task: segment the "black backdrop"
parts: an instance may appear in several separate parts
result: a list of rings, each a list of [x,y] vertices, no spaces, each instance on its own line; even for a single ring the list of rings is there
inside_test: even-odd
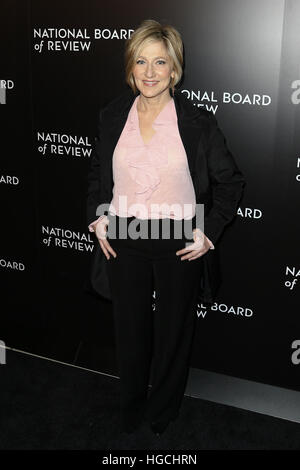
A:
[[[184,80],[180,88],[195,104],[215,112],[228,144],[247,180],[247,186],[234,223],[228,227],[220,243],[223,282],[215,304],[208,308],[199,304],[196,313],[198,321],[191,366],[299,390],[300,354],[299,278],[300,269],[298,243],[299,229],[300,147],[299,107],[300,99],[300,2],[296,0],[188,0],[184,3],[174,0],[145,2],[113,0],[68,1],[4,0],[1,6],[0,29],[1,65],[0,84],[1,120],[1,187],[2,203],[1,258],[2,312],[0,326],[0,338],[7,346],[79,366],[117,375],[111,304],[89,296],[83,289],[96,239],[87,230],[85,213],[86,175],[96,130],[98,109],[126,87],[123,66],[124,41],[143,19],[150,18],[173,25],[181,32],[185,47],[185,66]]]

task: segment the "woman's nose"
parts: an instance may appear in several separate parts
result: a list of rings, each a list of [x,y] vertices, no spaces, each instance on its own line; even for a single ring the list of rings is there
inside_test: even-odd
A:
[[[148,65],[146,69],[146,76],[150,78],[154,77],[153,76],[153,69],[151,65]]]

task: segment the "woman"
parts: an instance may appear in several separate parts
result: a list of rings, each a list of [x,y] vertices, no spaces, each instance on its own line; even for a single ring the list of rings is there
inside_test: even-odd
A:
[[[103,296],[112,299],[116,336],[116,346],[121,388],[120,409],[122,429],[129,433],[138,428],[144,418],[148,421],[153,432],[159,436],[178,415],[187,380],[192,342],[195,326],[197,300],[204,279],[211,277],[209,260],[225,227],[235,216],[245,181],[225,143],[224,138],[213,115],[205,110],[194,107],[191,102],[174,88],[182,77],[183,45],[179,32],[170,25],[164,26],[153,20],[144,20],[126,42],[125,57],[126,80],[130,89],[107,105],[100,113],[97,145],[88,174],[88,194],[87,209],[89,230],[95,233],[99,241],[101,256],[93,270],[101,269],[101,276],[97,276],[98,290]],[[155,311],[152,311],[152,295],[155,289]],[[202,217],[197,217],[198,207],[203,208]],[[148,383],[152,389],[148,397]]]

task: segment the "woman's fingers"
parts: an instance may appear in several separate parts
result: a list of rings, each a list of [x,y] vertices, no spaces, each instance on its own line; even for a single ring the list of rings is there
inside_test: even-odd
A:
[[[106,215],[102,220],[98,221],[95,225],[95,231],[101,248],[105,255],[107,259],[110,259],[110,254],[111,254],[115,257],[117,256],[116,252],[113,249],[109,243],[107,239],[107,233],[109,220],[108,219]]]
[[[108,251],[115,257],[117,256],[116,252],[113,249],[110,244],[108,240],[104,240],[104,242],[107,246]]]
[[[181,258],[182,260],[190,257],[195,255],[197,253],[198,255],[199,251],[202,251],[203,247],[198,245],[197,242],[193,242],[195,243],[190,243],[184,248],[176,252],[176,255],[186,255]],[[187,251],[189,252],[187,255]]]
[[[107,239],[107,233],[109,221],[106,215],[101,220],[96,223],[95,228],[96,235],[98,239],[101,248],[105,255],[107,259],[111,259],[109,253],[113,255],[115,257],[117,256],[115,252],[111,246],[110,245]]]
[[[107,250],[106,247],[105,247],[102,239],[98,239],[100,246],[107,259],[109,259],[109,255]]]
[[[204,244],[201,239],[200,243],[198,240],[193,243],[190,244],[184,248],[176,252],[176,255],[184,255],[181,259],[181,260],[190,259],[188,260],[193,260],[198,258],[203,255],[208,251],[210,247],[208,243],[204,239]]]
[[[107,259],[111,259],[110,258],[109,252],[110,253],[115,257],[117,256],[116,252],[113,249],[109,243],[107,239],[99,239],[99,241],[101,248],[103,251]]]
[[[190,260],[195,259],[203,255],[207,250],[202,249],[200,250],[194,250],[187,254],[182,257],[181,260],[189,259]],[[186,249],[184,249],[185,254],[186,253]]]
[[[194,260],[198,258],[207,252],[205,251],[201,253],[197,252],[192,252],[194,253],[198,253],[194,256],[192,256],[188,258],[189,262],[190,260]]]

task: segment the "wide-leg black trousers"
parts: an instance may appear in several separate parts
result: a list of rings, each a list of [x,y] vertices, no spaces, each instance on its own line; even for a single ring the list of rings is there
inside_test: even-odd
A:
[[[107,238],[117,255],[115,259],[112,254],[107,262],[108,274],[112,296],[115,329],[116,351],[120,380],[120,408],[121,418],[126,422],[145,417],[149,422],[167,420],[177,417],[183,397],[188,376],[190,355],[195,326],[198,288],[203,271],[202,257],[190,261],[181,259],[182,255],[176,255],[176,251],[185,247],[186,242],[193,243],[191,225],[189,235],[184,234],[183,220],[168,219],[171,237],[166,238],[164,224],[167,219],[146,220],[109,215],[110,222]],[[120,222],[127,228],[133,220],[138,223],[142,234],[145,227],[148,232],[148,238],[131,239],[127,232],[127,238],[121,238]],[[151,238],[150,224],[156,224],[158,238]],[[182,238],[174,237],[180,224],[182,228]],[[155,298],[151,297],[155,289]],[[149,393],[148,384],[152,385]]]

